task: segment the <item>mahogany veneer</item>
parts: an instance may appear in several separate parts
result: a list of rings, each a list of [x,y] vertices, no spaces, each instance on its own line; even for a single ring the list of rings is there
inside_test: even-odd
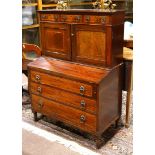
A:
[[[39,11],[40,19],[40,30],[42,51],[44,55],[49,56],[56,58],[78,62],[88,64],[106,67],[112,67],[122,62],[123,60],[123,45],[124,23],[124,11],[122,10],[106,11],[98,9],[78,9],[80,10],[75,9],[59,10],[52,9],[50,10],[43,10]]]
[[[98,149],[101,145],[101,141],[100,138],[102,133],[112,124],[117,122],[121,116],[122,98],[122,92],[123,46],[124,18],[124,11],[118,10],[111,11],[95,10],[76,10],[72,9],[62,10],[57,10],[53,9],[51,10],[45,10],[39,11],[40,23],[41,46],[44,57],[41,57],[29,64],[29,89],[32,103],[32,110],[34,114],[34,120],[37,120],[37,113],[41,113],[44,115],[63,122],[71,126],[87,132],[93,134],[96,140],[96,145]]]
[[[31,96],[32,106],[32,110],[36,119],[37,113],[41,113],[46,116],[51,117],[55,119],[63,122],[69,125],[82,130],[90,133],[97,137],[96,142],[98,148],[101,145],[99,140],[102,133],[112,124],[116,121],[118,121],[121,115],[121,80],[121,73],[122,63],[111,69],[100,68],[59,60],[47,57],[39,57],[36,61],[32,62],[28,65],[29,73],[29,89]]]

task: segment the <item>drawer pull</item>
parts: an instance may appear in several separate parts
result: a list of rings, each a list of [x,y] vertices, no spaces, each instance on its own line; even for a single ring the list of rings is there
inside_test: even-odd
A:
[[[81,18],[80,16],[76,16],[75,19],[76,22],[79,22]]]
[[[40,79],[40,75],[36,75],[35,78],[38,82]]]
[[[46,19],[48,17],[45,15],[40,16],[44,19]]]
[[[85,88],[83,87],[85,86],[80,86],[80,94],[83,95],[84,95]]]
[[[89,22],[90,20],[90,16],[86,16],[86,21]]]
[[[80,122],[83,123],[86,121],[86,117],[83,115],[81,115],[80,118]]]
[[[85,108],[86,104],[84,100],[81,100],[80,104],[82,108]]]
[[[38,87],[37,90],[37,92],[41,93],[42,92],[42,88],[40,87]]]
[[[58,20],[58,15],[54,15],[55,22],[56,21]]]
[[[38,102],[38,107],[40,110],[43,106],[43,102],[44,101],[40,100]]]

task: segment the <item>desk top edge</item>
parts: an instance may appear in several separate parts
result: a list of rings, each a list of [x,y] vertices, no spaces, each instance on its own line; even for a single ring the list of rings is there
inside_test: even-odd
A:
[[[110,10],[96,9],[49,9],[45,10],[38,10],[39,13],[55,13],[62,14],[60,13],[68,14],[72,13],[72,14],[76,13],[74,14],[98,14],[111,15],[116,14],[125,13],[125,10]]]

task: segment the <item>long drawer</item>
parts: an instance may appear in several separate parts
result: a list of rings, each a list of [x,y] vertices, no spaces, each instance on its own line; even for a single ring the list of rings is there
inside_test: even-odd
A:
[[[61,104],[58,103],[54,101],[43,98],[43,97],[32,94],[31,95],[32,103],[32,107],[34,111],[38,112],[50,117],[54,118],[59,119],[64,122],[79,128],[83,130],[91,132],[95,132],[96,130],[96,116],[74,108]]]
[[[31,92],[38,95],[54,100],[54,101],[62,103],[73,107],[78,108],[84,111],[86,111],[91,113],[96,114],[96,100],[91,99],[86,97],[74,94],[63,90],[52,87],[51,87],[37,83],[33,82],[30,82],[30,92]]]
[[[93,95],[93,86],[89,84],[84,83],[72,80],[63,78],[48,74],[44,73],[31,70],[30,76],[31,80],[36,82],[38,83],[45,84],[51,86],[52,86],[66,90],[70,92],[76,93],[82,95],[92,97]]]

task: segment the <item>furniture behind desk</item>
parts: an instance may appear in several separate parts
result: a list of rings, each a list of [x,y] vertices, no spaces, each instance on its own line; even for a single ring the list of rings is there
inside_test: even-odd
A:
[[[132,88],[132,84],[133,76],[132,74],[133,70],[132,72],[133,68],[133,50],[128,48],[124,47],[123,53],[123,57],[125,66],[125,84],[123,89],[126,91],[127,91],[126,109],[126,119],[125,126],[128,127],[129,127],[130,122],[129,124],[130,109],[131,101]]]
[[[124,40],[124,47],[130,48],[133,49],[133,39],[129,39],[131,40]]]

